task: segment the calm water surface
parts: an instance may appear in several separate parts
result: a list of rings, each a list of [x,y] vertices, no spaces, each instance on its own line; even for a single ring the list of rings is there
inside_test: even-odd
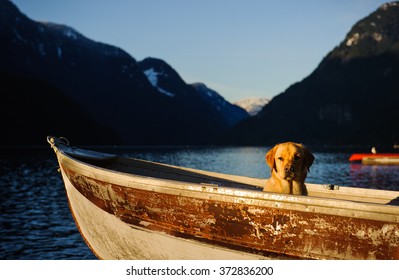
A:
[[[12,150],[0,150],[0,259],[96,259],[81,237],[70,214],[63,184],[54,153],[49,149]],[[250,147],[217,147],[191,148],[158,148],[110,149],[106,151],[133,157],[188,167],[244,176],[265,178],[269,177],[270,170],[263,159],[268,148]],[[311,183],[332,184],[368,188],[392,190],[399,190],[399,166],[367,166],[359,164],[352,164],[348,163],[349,153],[325,152],[314,152],[316,159],[309,173],[307,182]]]

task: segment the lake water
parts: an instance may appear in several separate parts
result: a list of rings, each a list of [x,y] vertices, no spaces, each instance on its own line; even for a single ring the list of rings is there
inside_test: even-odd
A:
[[[87,247],[79,233],[70,214],[63,184],[54,153],[49,149],[0,150],[0,259],[96,259]],[[263,159],[268,148],[252,147],[191,147],[155,148],[118,149],[107,149],[106,151],[128,156],[176,165],[225,173],[264,178],[269,177],[270,171]],[[314,152],[316,158],[306,181],[310,183],[332,184],[399,191],[399,166],[369,166],[358,164],[351,164],[347,161],[351,153],[341,152],[323,152],[318,151]]]

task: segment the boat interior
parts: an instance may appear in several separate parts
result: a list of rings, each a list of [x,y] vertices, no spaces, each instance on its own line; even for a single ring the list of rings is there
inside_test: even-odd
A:
[[[66,153],[78,160],[104,169],[135,175],[141,176],[203,185],[205,187],[222,188],[222,187],[242,189],[254,191],[262,191],[266,179],[251,178],[249,177],[225,174],[170,165],[132,158],[122,157],[115,155],[79,149],[72,149],[70,147]],[[332,185],[326,185],[306,183],[309,197],[329,198],[350,201],[386,205],[399,206],[399,192],[395,191],[376,190],[351,187],[344,187]]]

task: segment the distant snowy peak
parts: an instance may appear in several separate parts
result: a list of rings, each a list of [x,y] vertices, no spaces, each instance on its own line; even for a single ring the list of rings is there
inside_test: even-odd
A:
[[[254,116],[258,114],[267,103],[269,103],[270,100],[266,98],[261,98],[251,97],[235,102],[234,104],[242,108],[247,111],[250,116]]]
[[[149,68],[151,69],[148,69],[143,72],[146,76],[153,87],[157,89],[160,93],[164,94],[169,97],[175,97],[175,94],[168,91],[162,88],[158,85],[158,81],[159,77],[166,75],[162,72],[158,72],[153,68]]]

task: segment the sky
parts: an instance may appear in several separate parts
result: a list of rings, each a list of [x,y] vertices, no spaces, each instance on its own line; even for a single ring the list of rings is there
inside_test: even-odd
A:
[[[327,54],[342,41],[355,23],[373,12],[386,1],[378,0],[288,0],[282,1],[266,0],[83,0],[11,0],[22,12],[33,20],[52,22],[68,25],[90,39],[120,47],[139,61],[147,57],[161,58],[175,69],[186,83],[202,82],[231,102],[251,97],[271,98],[281,93],[294,83],[300,81],[310,74]]]

